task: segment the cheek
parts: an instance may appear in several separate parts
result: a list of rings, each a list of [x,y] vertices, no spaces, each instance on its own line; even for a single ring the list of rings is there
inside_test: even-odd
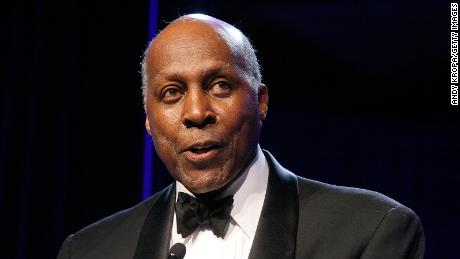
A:
[[[174,139],[177,135],[176,131],[180,130],[178,126],[180,121],[178,114],[178,112],[173,109],[165,109],[160,105],[156,105],[156,107],[152,108],[153,111],[149,117],[150,122],[150,126],[152,130],[152,135],[159,139],[166,139],[170,140]]]
[[[232,106],[227,113],[230,123],[232,123],[234,129],[242,134],[248,133],[249,128],[253,128],[253,124],[254,125],[258,124],[258,108],[257,103],[254,97],[247,94],[245,98],[239,98],[236,102],[232,104]]]
[[[168,114],[173,114],[166,111],[162,112],[153,113],[152,116],[149,116],[152,138],[156,151],[160,158],[167,164],[174,163],[175,159],[172,158],[176,156],[175,146],[177,135],[178,128],[174,116],[168,116]]]
[[[225,114],[226,118],[222,120],[225,128],[228,130],[227,135],[232,137],[232,150],[237,158],[246,155],[242,152],[253,145],[257,144],[260,128],[257,103],[251,95],[246,98],[241,98],[236,102],[232,103],[231,108],[228,108]]]

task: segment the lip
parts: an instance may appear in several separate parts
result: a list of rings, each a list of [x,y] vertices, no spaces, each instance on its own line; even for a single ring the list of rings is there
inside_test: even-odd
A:
[[[201,153],[195,153],[191,151],[185,151],[184,153],[186,158],[191,161],[196,162],[202,162],[210,160],[217,156],[219,152],[219,148],[215,149],[212,149],[208,151]]]
[[[212,159],[218,155],[222,146],[223,145],[218,142],[214,141],[206,141],[202,142],[197,142],[190,145],[186,147],[183,151],[183,153],[188,160],[194,162],[203,162],[208,161]],[[213,147],[213,148],[201,153],[196,153],[192,151],[192,149],[197,148],[210,148],[208,147]]]
[[[220,142],[214,141],[208,140],[210,141],[202,141],[193,143],[185,147],[182,151],[183,152],[191,151],[194,148],[205,148],[213,146],[221,147],[223,146]]]

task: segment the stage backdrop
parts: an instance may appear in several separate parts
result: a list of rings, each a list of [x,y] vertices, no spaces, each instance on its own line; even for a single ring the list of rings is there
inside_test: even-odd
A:
[[[446,1],[285,1],[160,1],[155,5],[157,17],[153,20],[150,1],[91,1],[87,0],[53,1],[35,1],[9,0],[5,10],[6,48],[2,48],[2,60],[6,61],[2,74],[0,113],[0,220],[5,258],[54,258],[64,237],[97,220],[139,202],[143,196],[145,135],[139,67],[152,22],[160,29],[179,15],[198,12],[215,16],[235,25],[248,35],[255,46],[270,95],[269,112],[263,127],[261,146],[273,153],[285,167],[305,177],[334,184],[351,186],[379,191],[412,208],[421,217],[427,240],[426,258],[458,258],[460,204],[458,200],[460,181],[459,150],[460,108],[450,105],[450,3]],[[153,155],[151,190],[157,191],[172,181],[157,157]]]

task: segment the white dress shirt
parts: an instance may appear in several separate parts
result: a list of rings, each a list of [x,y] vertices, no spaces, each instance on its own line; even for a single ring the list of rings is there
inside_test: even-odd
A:
[[[241,176],[222,193],[219,198],[222,198],[234,194],[234,199],[233,206],[230,214],[231,217],[227,231],[224,238],[220,238],[214,235],[210,228],[198,227],[188,238],[183,238],[177,231],[176,213],[174,213],[170,243],[170,247],[176,243],[183,243],[186,247],[186,254],[184,259],[247,259],[252,245],[266,193],[269,168],[266,160],[259,145],[257,147],[257,153],[254,159]],[[181,183],[176,181],[176,201],[179,192],[184,192],[194,196],[191,192],[184,187]]]

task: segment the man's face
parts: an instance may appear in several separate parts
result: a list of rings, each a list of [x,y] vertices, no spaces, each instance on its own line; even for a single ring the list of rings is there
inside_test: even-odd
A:
[[[237,177],[253,158],[259,138],[261,123],[267,110],[268,93],[265,86],[261,85],[258,91],[249,85],[237,68],[233,57],[226,43],[207,25],[186,22],[167,29],[159,36],[149,50],[147,58],[149,82],[146,104],[147,117],[145,126],[152,137],[158,154],[173,177],[194,193],[204,193],[221,189]]]

